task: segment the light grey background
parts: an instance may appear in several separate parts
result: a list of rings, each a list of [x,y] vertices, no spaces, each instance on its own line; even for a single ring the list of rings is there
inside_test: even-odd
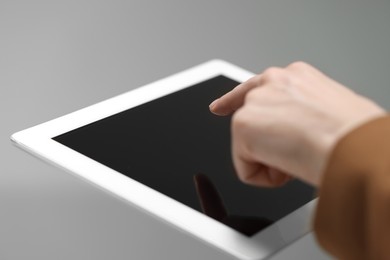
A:
[[[325,0],[219,1],[91,1],[84,0],[52,1],[33,1],[1,0],[0,5],[0,112],[1,118],[0,137],[0,259],[231,259],[227,255],[152,218],[141,213],[122,202],[77,179],[26,154],[11,145],[8,137],[14,132],[68,113],[214,58],[224,59],[254,72],[259,72],[269,66],[284,66],[295,60],[307,61],[359,92],[370,97],[389,110],[390,90],[390,0]],[[295,244],[276,255],[274,259],[327,259],[316,245],[312,235],[307,235]]]

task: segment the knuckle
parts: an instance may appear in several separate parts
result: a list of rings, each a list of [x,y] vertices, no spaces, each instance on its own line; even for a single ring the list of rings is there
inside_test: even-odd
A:
[[[307,63],[303,61],[296,61],[292,63],[287,67],[287,68],[295,70],[302,70],[306,69],[311,66]]]
[[[266,85],[267,83],[272,85],[272,83],[283,83],[281,84],[286,85],[290,84],[291,80],[291,76],[289,71],[285,69],[273,67],[270,68],[264,71],[263,76],[263,80]]]
[[[264,81],[269,82],[271,82],[279,79],[284,76],[282,75],[284,74],[283,69],[275,67],[270,67],[263,72],[262,77]]]

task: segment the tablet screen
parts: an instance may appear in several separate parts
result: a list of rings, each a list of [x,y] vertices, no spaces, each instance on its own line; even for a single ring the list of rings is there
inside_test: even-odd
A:
[[[252,187],[241,183],[236,176],[231,158],[230,137],[230,117],[219,117],[210,113],[208,107],[211,101],[232,89],[240,83],[221,75],[168,95],[111,116],[53,138],[56,141],[172,198],[225,224],[250,237],[267,226],[302,206],[313,199],[313,188],[299,181],[295,180],[280,188],[273,189]]]

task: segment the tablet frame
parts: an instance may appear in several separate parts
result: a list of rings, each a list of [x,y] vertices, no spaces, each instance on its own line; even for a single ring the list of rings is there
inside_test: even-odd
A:
[[[142,87],[133,90],[69,114],[13,134],[11,138],[17,146],[41,159],[65,170],[126,201],[149,214],[216,247],[229,254],[240,259],[263,259],[302,236],[310,231],[311,216],[315,207],[316,199],[298,209],[251,237],[246,236],[231,228],[163,194],[116,171],[52,139],[54,137],[91,123],[164,96],[220,75],[242,82],[253,76],[250,72],[222,60],[212,60]]]

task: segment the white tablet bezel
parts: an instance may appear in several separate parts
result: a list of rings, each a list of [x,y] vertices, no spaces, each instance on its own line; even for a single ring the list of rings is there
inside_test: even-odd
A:
[[[219,75],[223,75],[241,83],[254,75],[236,66],[221,60],[213,60],[187,70],[88,107],[31,128],[15,133],[11,138],[18,146],[42,159],[62,168],[129,202],[133,205],[162,220],[203,240],[240,259],[263,259],[288,244],[310,231],[310,220],[316,201],[312,201],[278,221],[269,227],[251,237],[246,236],[165,195],[142,184],[71,149],[51,139],[52,138],[80,127],[128,109],[188,87]]]

